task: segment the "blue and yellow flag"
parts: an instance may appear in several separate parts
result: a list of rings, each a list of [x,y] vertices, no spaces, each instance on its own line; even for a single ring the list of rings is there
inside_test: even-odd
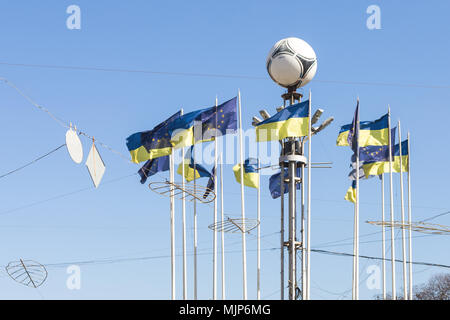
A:
[[[388,145],[389,141],[388,120],[388,113],[377,120],[373,121],[366,121],[360,122],[359,131],[359,147],[372,146],[377,146]],[[354,125],[349,124],[341,127],[336,143],[337,146],[349,146],[349,134]]]
[[[359,159],[361,163],[370,162],[389,161],[389,145],[382,146],[368,146],[359,148]],[[397,128],[396,127],[391,129],[391,143],[394,147],[395,143],[395,140]],[[353,162],[357,161],[355,155],[352,155],[351,161]]]
[[[209,195],[211,191],[214,191],[215,187],[216,169],[216,167],[213,167],[212,172],[211,170],[211,175],[208,181],[206,188],[206,190],[203,196],[203,199],[206,199],[208,195]]]
[[[212,141],[215,137],[231,133],[235,133],[237,129],[237,98],[235,97],[220,105],[187,113],[172,123],[170,127],[171,141],[174,148],[178,148],[190,146],[201,142]]]
[[[344,199],[351,202],[356,203],[356,181],[353,181],[352,184],[347,191],[346,195],[345,195]]]
[[[179,111],[163,122],[158,125],[152,130],[142,132],[138,132],[128,137],[126,143],[133,162],[137,163],[172,154],[172,146],[170,142],[170,133],[169,129],[171,124],[181,116],[181,112]]]
[[[392,172],[408,172],[409,168],[409,158],[408,141],[404,140],[401,144],[402,152],[401,158],[402,166],[402,170],[400,170],[400,144],[395,145],[393,149],[392,168]],[[390,169],[389,160],[389,153],[387,150],[387,160],[386,158],[382,161],[368,161],[363,163],[363,167],[365,175],[379,175],[385,173],[389,173]]]
[[[256,141],[259,142],[279,140],[289,137],[299,137],[308,135],[309,111],[309,100],[292,105],[280,111],[273,116],[261,122],[256,125]]]
[[[193,155],[193,147],[191,147],[185,158],[182,163],[178,166],[177,173],[181,175],[183,174],[183,165],[184,167],[184,178],[185,178],[187,182],[189,182],[202,177],[207,177],[207,178],[211,177],[211,173],[205,168],[201,165],[197,163],[194,162]]]
[[[243,165],[244,169],[243,175],[244,181],[244,185],[250,187],[255,188],[259,188],[259,180],[258,163],[257,159],[251,158],[249,158],[244,161]],[[241,166],[240,164],[236,164],[233,168],[233,173],[234,171],[235,178],[238,183],[241,183],[241,177],[240,170]]]
[[[280,172],[273,175],[269,178],[269,188],[271,195],[273,199],[280,197],[281,193],[281,170]],[[284,194],[285,194],[289,192],[289,184],[285,181],[283,188]],[[286,168],[284,168],[284,179],[288,179],[289,177],[289,170]],[[299,177],[301,172],[299,167],[297,170],[297,177]],[[300,188],[300,183],[296,184],[296,187],[299,191]]]
[[[162,156],[164,157],[160,157],[150,160],[148,160],[144,165],[138,172],[141,178],[140,182],[143,184],[146,182],[147,178],[159,172],[168,171],[170,162],[169,156]]]

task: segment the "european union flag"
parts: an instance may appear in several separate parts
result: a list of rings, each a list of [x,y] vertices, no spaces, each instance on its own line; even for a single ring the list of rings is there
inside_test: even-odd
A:
[[[408,140],[404,140],[401,144],[402,151],[400,156],[400,143],[393,147],[392,168],[392,172],[408,172],[409,168],[409,159]],[[363,168],[366,175],[379,175],[384,173],[388,173],[390,170],[389,158],[381,161],[372,161],[363,163]],[[400,168],[400,158],[401,156],[401,160],[402,168]]]
[[[171,154],[172,150],[172,146],[170,142],[170,124],[180,117],[181,112],[179,111],[163,122],[158,125],[153,129],[148,131],[136,133],[128,137],[126,143],[133,162],[137,163]]]
[[[281,193],[281,170],[279,173],[272,175],[269,179],[269,188],[271,195],[273,199],[280,197]],[[284,168],[284,179],[288,179],[289,177],[289,170],[286,168]],[[284,194],[288,193],[289,191],[289,184],[285,182],[284,185]],[[300,175],[300,168],[298,168],[297,171],[297,177],[301,176]],[[300,187],[300,184],[296,184],[296,187],[299,191]]]
[[[368,162],[385,161],[389,161],[389,145],[384,145],[382,146],[368,146],[359,148],[360,152],[359,153],[359,157],[361,162]],[[391,145],[394,146],[395,144],[395,140],[397,128],[391,128]],[[352,162],[356,161],[355,155],[352,155]],[[394,148],[393,150],[393,156],[394,154]]]
[[[148,160],[144,165],[138,172],[141,178],[140,182],[143,184],[146,182],[147,178],[159,172],[165,171],[169,171],[170,157],[168,156],[165,156],[157,158],[150,160]]]
[[[214,137],[236,132],[237,126],[237,98],[235,97],[220,105],[187,113],[172,123],[170,127],[170,131],[172,139],[171,142],[174,148],[179,148],[193,145],[197,143],[214,140]]]

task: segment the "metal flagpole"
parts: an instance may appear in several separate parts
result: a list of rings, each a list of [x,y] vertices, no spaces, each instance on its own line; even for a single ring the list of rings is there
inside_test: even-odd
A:
[[[213,300],[217,300],[217,231],[214,227],[213,234]],[[214,191],[216,195],[217,195],[217,165],[218,160],[217,147],[218,147],[216,134],[215,133],[214,144],[214,169],[215,167],[214,176]],[[214,200],[214,225],[218,224],[217,223],[217,196],[216,196]],[[217,97],[216,95],[215,105],[216,109],[215,111],[216,117],[215,126],[215,130],[217,130],[217,115],[218,109],[217,111],[218,101]]]
[[[304,188],[305,184],[305,167],[302,163],[301,168],[301,238],[301,242],[302,252],[301,250],[302,258],[301,278],[302,280],[302,293],[301,291],[302,300],[306,300],[307,294],[306,277],[307,279],[306,272],[306,250],[305,243],[306,245],[305,215],[305,192]],[[302,154],[304,150],[304,143],[302,140],[301,146]]]
[[[280,235],[281,241],[280,250],[281,272],[280,270],[281,281],[280,283],[281,287],[281,292],[280,299],[284,301],[284,164],[280,163],[281,172],[280,175],[280,190],[281,196],[280,194],[281,204],[281,220]]]
[[[295,300],[296,294],[296,255],[295,222],[296,200],[296,161],[289,161],[288,165],[289,171],[289,232],[289,297],[290,300]],[[295,149],[295,142],[293,139],[291,147]],[[294,154],[294,152],[291,153]]]
[[[392,299],[396,301],[396,288],[395,255],[395,250],[394,215],[394,210],[393,187],[393,179],[392,156],[392,150],[393,150],[391,134],[390,108],[388,105],[388,119],[389,141],[389,163],[390,185],[390,211],[391,233],[391,254],[392,276]]]
[[[400,177],[401,199],[401,219],[403,226],[405,221],[404,216],[405,216],[404,211],[404,196],[403,179],[402,156],[402,148],[401,129],[401,125],[399,120],[398,123],[399,142],[400,162]],[[407,275],[406,252],[407,248],[406,247],[406,242],[405,235],[406,237],[406,232],[405,228],[402,228],[402,251],[403,259],[402,263],[403,267],[403,282],[404,300],[408,300]]]
[[[383,300],[386,300],[386,273],[385,252],[385,228],[384,224],[385,218],[385,202],[384,181],[384,175],[382,172],[381,177],[381,185],[382,205],[382,256],[382,267],[383,279],[382,288]]]
[[[355,119],[358,133],[356,145],[357,145],[356,154],[356,173],[357,171],[356,178],[356,209],[355,226],[355,230],[356,240],[355,245],[356,249],[355,254],[355,299],[359,301],[359,162],[360,164],[359,155],[359,125],[360,127],[359,118],[359,109],[358,111],[357,119]],[[358,107],[359,105],[359,97],[358,99]]]
[[[260,182],[260,164],[259,153],[258,155],[257,165],[258,169],[258,178],[257,199],[257,219],[259,223],[258,222],[257,233],[257,300],[260,300],[261,296],[260,279],[261,270],[260,255],[261,246],[260,245],[261,232],[260,228],[261,224],[260,207],[260,187],[261,189]]]
[[[170,216],[171,240],[171,299],[175,301],[175,289],[176,291],[175,284],[175,228],[174,217],[175,211],[174,194],[174,190],[175,189],[171,188],[170,193],[171,197],[170,198],[170,207],[171,211]],[[173,185],[174,181],[174,163],[173,152],[170,156],[170,181]]]
[[[410,156],[411,152],[410,145],[410,135],[409,131],[407,136],[408,144],[408,174],[407,178],[408,186],[408,225],[411,226],[412,219],[411,206],[411,185],[410,176],[411,172],[410,168]],[[410,226],[409,231],[409,299],[413,301],[413,283],[412,276],[413,278],[412,265],[412,231]]]
[[[241,99],[240,89],[238,92],[239,126],[240,153],[240,167],[241,189],[241,214],[243,223],[245,223],[245,214],[244,191],[244,184],[243,169],[244,171],[243,162],[244,162],[243,157],[244,147],[243,149],[242,126],[242,122]],[[243,299],[247,301],[247,274],[246,269],[247,271],[246,262],[246,236],[245,232],[242,232],[242,249],[243,271]]]
[[[310,288],[311,266],[311,258],[310,260],[311,252],[311,170],[312,162],[311,147],[312,142],[311,117],[312,117],[311,110],[311,99],[312,95],[310,89],[309,94],[309,121],[308,119],[309,125],[308,134],[309,138],[308,143],[308,174],[307,195],[308,199],[307,200],[308,205],[307,212],[307,262],[306,273],[307,271],[306,284],[307,287],[306,292],[306,300],[310,300]],[[303,187],[303,180],[302,181],[302,189]],[[303,179],[303,173],[301,178]]]
[[[194,250],[193,254],[194,260],[194,300],[197,300],[197,279],[198,281],[197,274],[197,209],[195,196],[193,202],[194,210],[194,227],[193,225],[194,231]],[[194,161],[194,194],[196,194],[196,172],[195,153],[193,147],[191,150],[191,156]]]
[[[356,288],[356,276],[355,278],[356,272],[356,223],[357,225],[356,216],[357,216],[356,211],[356,201],[354,204],[354,219],[353,238],[353,262],[352,281],[352,300],[355,300]]]
[[[186,300],[187,298],[187,269],[186,236],[186,215],[185,198],[183,195],[182,200],[182,236],[183,258],[183,299]],[[181,150],[182,158],[182,189],[185,190],[185,165],[184,167],[185,150],[183,146]],[[181,109],[181,115],[183,115],[183,109]]]
[[[222,265],[221,269],[222,273],[222,300],[225,300],[226,296],[225,295],[225,265],[224,240],[225,232],[222,231],[221,236],[221,261]],[[220,182],[221,204],[221,221],[224,221],[224,213],[223,182],[223,155],[221,152],[220,157]]]

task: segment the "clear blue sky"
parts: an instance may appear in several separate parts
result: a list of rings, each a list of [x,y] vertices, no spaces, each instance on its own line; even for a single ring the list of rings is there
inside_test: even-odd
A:
[[[262,79],[198,77],[22,67],[0,64],[0,76],[8,79],[58,116],[73,123],[99,140],[126,154],[125,138],[132,133],[150,128],[182,107],[187,111],[213,105],[216,94],[221,102],[235,96],[239,87],[242,92],[244,126],[250,127],[251,117],[262,107],[272,110],[280,103],[283,90],[270,80],[265,71],[266,54],[276,41],[289,36],[302,38],[312,45],[318,56],[317,77],[305,88],[313,91],[313,106],[325,108],[325,116],[333,115],[336,121],[315,139],[312,161],[333,161],[333,168],[313,171],[312,248],[352,253],[352,240],[336,241],[352,237],[353,206],[342,199],[351,181],[347,179],[350,149],[335,147],[335,140],[340,126],[351,121],[357,95],[361,101],[361,120],[372,120],[385,113],[390,103],[394,122],[401,118],[404,135],[411,132],[413,214],[415,222],[450,209],[448,181],[450,176],[446,163],[450,156],[447,146],[450,92],[449,71],[448,15],[450,4],[444,1],[302,1],[189,1],[191,2],[131,1],[47,1],[38,5],[23,1],[0,3],[0,63],[78,66],[193,73],[243,75]],[[0,271],[0,299],[51,299],[170,299],[169,219],[168,200],[153,193],[134,176],[112,183],[107,182],[136,172],[138,168],[105,149],[98,147],[107,167],[102,185],[96,190],[88,190],[59,198],[53,197],[92,187],[85,165],[74,165],[64,149],[17,173],[1,179],[0,230],[0,266],[18,258],[33,259],[45,264],[63,263],[107,258],[166,257],[124,263],[82,265],[82,290],[72,292],[66,288],[66,267],[49,266],[49,280],[37,291],[16,284]],[[1,173],[7,172],[64,143],[65,130],[7,86],[0,83]],[[312,253],[312,299],[350,298],[352,258]],[[212,207],[204,206],[199,209],[199,250],[207,254],[199,256],[199,298],[210,299],[212,290],[212,233],[207,227],[212,221]],[[262,184],[262,248],[269,249],[279,246],[279,201],[270,199],[267,177]],[[414,260],[450,264],[447,236],[414,237]],[[227,298],[242,298],[240,236],[227,235],[227,268]],[[363,221],[380,219],[380,196],[378,179],[361,183],[361,235],[380,231]],[[262,297],[279,298],[279,250],[265,250],[262,254]],[[226,214],[240,215],[239,193],[230,166],[225,167]],[[256,241],[253,233],[248,239],[249,298],[256,298]],[[360,254],[381,256],[380,233],[362,238]],[[381,7],[382,30],[366,29],[366,7],[376,3]],[[71,3],[81,6],[81,30],[67,30],[66,9]],[[417,285],[443,269],[415,266],[414,280]],[[443,88],[335,83],[329,81],[435,85]],[[256,217],[255,191],[247,188],[247,216]],[[177,257],[177,297],[181,299],[181,257]],[[361,298],[371,298],[380,291],[367,289],[364,281],[361,286]],[[192,243],[192,209],[188,207],[188,245]],[[361,280],[366,278],[366,267],[378,262],[361,259]],[[189,296],[192,297],[192,260],[189,256]],[[181,226],[177,223],[177,252],[181,253]],[[432,221],[450,226],[450,215]],[[398,289],[401,283],[401,265],[397,264]],[[86,155],[91,142],[83,138]],[[399,205],[398,175],[395,198]],[[401,242],[397,241],[397,258],[401,253]],[[401,217],[396,204],[396,219]],[[166,173],[154,179],[165,179]]]

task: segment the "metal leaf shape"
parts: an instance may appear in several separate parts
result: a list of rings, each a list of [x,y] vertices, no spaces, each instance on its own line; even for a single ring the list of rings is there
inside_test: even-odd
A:
[[[19,283],[29,287],[36,288],[40,286],[44,283],[46,279],[48,274],[46,268],[41,264],[32,260],[24,260],[20,259],[19,261],[14,261],[9,263],[5,268],[9,276],[15,281]]]
[[[189,201],[197,200],[203,203],[209,203],[213,201],[216,197],[214,191],[200,185],[191,183],[185,183],[184,188],[183,188],[181,183],[172,183],[168,181],[162,182],[151,182],[148,187],[153,191],[159,194],[164,196],[171,197],[173,191],[173,197],[179,199],[186,199]]]
[[[243,220],[242,218],[236,218],[232,219],[227,217],[227,220],[222,221],[215,223],[217,224],[212,224],[208,226],[211,230],[215,230],[219,232],[234,233],[247,233],[255,228],[259,225],[259,221],[255,219],[251,219],[247,218]]]

